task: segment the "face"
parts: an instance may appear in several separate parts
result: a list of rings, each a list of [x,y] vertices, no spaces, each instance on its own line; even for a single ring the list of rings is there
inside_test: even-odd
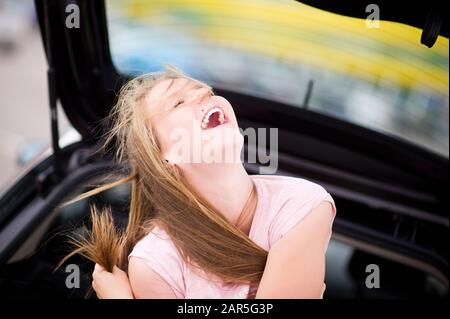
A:
[[[144,112],[147,122],[154,130],[164,158],[180,167],[196,163],[217,163],[235,161],[239,156],[243,141],[232,106],[226,99],[220,96],[213,95],[209,87],[185,78],[162,80],[148,92],[144,100]]]

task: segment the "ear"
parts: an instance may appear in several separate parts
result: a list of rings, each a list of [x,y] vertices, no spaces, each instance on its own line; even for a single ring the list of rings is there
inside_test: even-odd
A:
[[[167,164],[174,165],[177,163],[178,163],[179,159],[177,158],[176,154],[174,154],[170,152],[166,152],[162,154],[162,156],[164,160]]]
[[[173,161],[171,159],[171,155],[169,151],[165,149],[160,149],[161,154],[160,152],[161,157],[166,164],[173,163]]]
[[[180,174],[178,166],[174,163],[168,159],[164,159],[163,163],[164,163],[166,167],[168,167],[170,171],[172,171],[177,177]]]
[[[168,165],[169,166],[173,169],[174,167],[175,169],[177,165],[176,164],[174,161],[170,160],[170,158],[164,158],[164,164]]]

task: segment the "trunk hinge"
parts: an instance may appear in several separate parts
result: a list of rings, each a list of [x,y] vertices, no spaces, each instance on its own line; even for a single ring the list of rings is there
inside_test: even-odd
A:
[[[61,179],[63,171],[62,167],[61,152],[59,145],[58,115],[57,112],[57,100],[56,77],[56,73],[54,67],[51,46],[50,16],[50,1],[44,1],[44,26],[45,34],[44,32],[45,46],[48,66],[47,75],[49,98],[51,129],[53,156],[53,178],[57,181]]]
[[[421,38],[421,43],[426,46],[430,48],[434,45],[439,35],[443,20],[443,9],[441,3],[434,3],[428,13],[425,23],[423,27]]]

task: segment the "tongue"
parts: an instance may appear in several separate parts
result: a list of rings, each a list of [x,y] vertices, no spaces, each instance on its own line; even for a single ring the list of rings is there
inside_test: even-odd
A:
[[[220,113],[218,112],[214,112],[209,118],[209,122],[207,126],[207,129],[213,128],[219,125],[220,125],[219,116]]]

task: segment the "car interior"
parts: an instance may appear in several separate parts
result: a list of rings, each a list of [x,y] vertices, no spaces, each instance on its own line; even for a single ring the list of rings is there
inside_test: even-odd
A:
[[[121,170],[114,166],[112,159],[99,154],[91,147],[79,143],[64,149],[68,164],[78,172],[68,178],[57,195],[44,207],[47,213],[41,217],[39,225],[27,234],[22,243],[1,269],[0,292],[3,298],[97,298],[90,287],[93,265],[79,256],[73,257],[59,268],[55,268],[59,262],[70,250],[68,235],[82,232],[85,226],[89,227],[90,205],[94,204],[98,207],[109,206],[118,226],[122,228],[126,226],[130,187],[123,185],[61,208],[60,204],[78,194],[104,182],[122,175],[110,173]],[[410,240],[411,234],[415,236],[414,241],[424,247],[430,246],[427,240],[430,231],[447,232],[446,228],[431,227],[422,221],[393,214],[385,209],[375,208],[369,204],[350,199],[351,196],[331,186],[333,196],[339,209],[332,239],[329,245],[326,258],[326,279],[327,287],[324,299],[359,298],[443,298],[448,295],[448,283],[445,276],[434,267],[389,248],[377,245],[375,240],[358,240],[356,228],[369,229],[379,237],[396,234],[396,238],[406,243]],[[313,173],[310,177],[306,168],[310,163],[286,159],[279,165],[285,168],[286,175],[317,180],[320,176]],[[79,265],[81,274],[80,289],[67,289],[66,282],[68,273],[66,267],[70,264]],[[369,274],[365,268],[373,263],[381,269],[380,288],[376,289],[367,288],[366,279]],[[30,218],[28,226],[32,228],[31,217],[37,218],[25,209],[23,218]],[[256,172],[257,165],[245,163],[249,173]],[[294,174],[288,170],[291,165],[296,165],[298,173]],[[392,225],[396,225],[392,219],[398,219],[399,229],[393,229]],[[345,230],[350,221],[353,226],[352,231]],[[45,197],[45,187],[40,188],[41,195]],[[297,168],[301,165],[305,166],[301,169]],[[441,249],[445,249],[444,241]],[[383,219],[378,217],[384,215]]]
[[[234,107],[241,128],[278,128],[278,146],[271,145],[267,135],[266,145],[277,149],[278,174],[308,179],[325,187],[335,200],[337,211],[332,238],[326,256],[326,284],[325,299],[448,298],[448,195],[446,190],[448,182],[448,159],[396,138],[335,118],[294,106],[221,88],[215,88],[216,94],[226,97]],[[98,152],[101,133],[98,129],[114,101],[115,94],[128,77],[115,71],[109,52],[104,2],[79,0],[86,28],[68,31],[62,25],[62,2],[36,0],[36,7],[49,63],[49,79],[51,110],[56,113],[56,93],[72,125],[80,132],[82,140],[59,148],[57,124],[52,116],[53,153],[30,168],[0,199],[0,294],[2,298],[31,298],[64,299],[97,298],[91,288],[93,264],[79,256],[72,257],[58,269],[57,264],[71,249],[67,239],[70,234],[83,232],[86,225],[89,229],[90,205],[110,207],[119,229],[126,226],[130,189],[125,185],[63,207],[63,203],[107,180],[114,180],[127,173],[127,168],[118,166],[110,152]],[[245,140],[244,163],[249,174],[257,174],[266,163],[253,163],[248,156],[257,150],[258,141]],[[69,264],[79,265],[81,274],[79,288],[68,289],[66,283]],[[370,264],[380,268],[380,288],[370,288],[367,283]]]

